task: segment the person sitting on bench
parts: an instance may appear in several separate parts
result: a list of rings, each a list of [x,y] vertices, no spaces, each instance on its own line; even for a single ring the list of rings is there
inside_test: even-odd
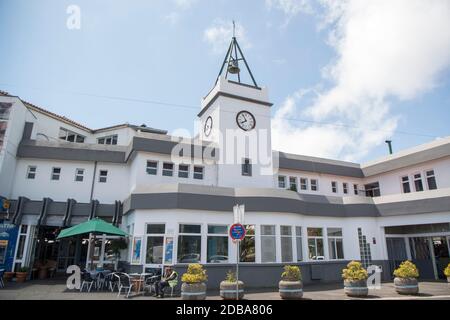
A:
[[[155,288],[156,293],[156,297],[159,297],[164,298],[164,288],[170,285],[170,283],[178,278],[178,273],[169,266],[165,268],[165,272],[164,275],[159,282],[156,283]]]

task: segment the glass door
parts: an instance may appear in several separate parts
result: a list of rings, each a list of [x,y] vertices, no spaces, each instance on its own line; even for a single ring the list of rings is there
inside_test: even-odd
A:
[[[450,263],[449,250],[448,237],[443,236],[441,237],[433,237],[432,240],[433,247],[435,259],[437,275],[437,278],[444,279],[445,279],[445,274],[444,276],[443,271],[448,264]]]
[[[410,240],[410,245],[412,261],[416,265],[419,270],[420,274],[420,278],[427,279],[435,279],[435,267],[433,263],[434,257],[431,253],[431,237],[411,237]]]

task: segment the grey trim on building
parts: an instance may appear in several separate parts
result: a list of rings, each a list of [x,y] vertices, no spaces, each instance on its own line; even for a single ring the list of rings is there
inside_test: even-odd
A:
[[[450,211],[450,196],[445,196],[441,197],[425,199],[405,201],[377,204],[378,210],[381,216],[390,216],[407,215],[438,212]]]
[[[198,114],[197,116],[200,117],[206,112],[209,108],[219,97],[223,97],[235,99],[247,102],[253,103],[270,107],[273,106],[273,103],[268,102],[249,98],[236,95],[219,91],[214,95],[214,96],[207,104]]]
[[[33,128],[34,124],[35,123],[29,122],[25,122],[24,130],[23,131],[22,140],[30,140],[31,138]]]

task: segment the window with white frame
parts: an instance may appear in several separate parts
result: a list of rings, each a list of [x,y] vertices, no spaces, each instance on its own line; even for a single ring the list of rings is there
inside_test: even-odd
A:
[[[411,191],[409,179],[409,176],[403,176],[401,179],[403,193],[410,193]]]
[[[179,224],[178,247],[178,253],[177,258],[178,263],[196,263],[200,262],[201,258],[201,225],[195,224]]]
[[[111,135],[109,136],[101,137],[97,139],[97,143],[99,144],[106,145],[117,145],[118,139],[118,135]]]
[[[348,183],[343,183],[343,192],[344,194],[348,194]]]
[[[303,246],[302,235],[302,227],[298,226],[296,226],[295,229],[296,251],[297,253],[297,262],[302,261],[303,261],[303,251],[302,244]]]
[[[75,171],[75,181],[78,182],[83,182],[84,178],[84,174],[85,170],[81,168],[77,168]]]
[[[19,236],[17,246],[16,260],[21,260],[24,258],[26,239],[28,227],[27,225],[21,225],[19,231]]]
[[[324,246],[323,229],[321,228],[307,228],[308,243],[309,259],[310,260],[324,260]]]
[[[228,225],[208,225],[207,246],[207,263],[228,263]]]
[[[100,170],[99,173],[99,182],[101,183],[105,183],[107,182],[108,170]]]
[[[246,230],[246,234],[244,238],[240,241],[240,262],[255,262],[256,257],[255,254],[255,225],[245,225]]]
[[[415,174],[414,175],[414,181],[415,191],[419,192],[424,190],[421,174],[419,173]]]
[[[242,169],[242,173],[241,171],[242,176],[252,176],[252,167],[251,160],[247,158],[245,158],[244,160],[243,158]]]
[[[181,178],[189,178],[189,165],[181,164],[179,164],[178,169],[178,177]]]
[[[281,246],[281,258],[282,262],[292,262],[293,260],[292,231],[292,227],[290,226],[280,226]]]
[[[147,224],[146,229],[147,238],[146,247],[146,264],[162,264],[163,262],[164,237],[165,233],[165,224]]]
[[[355,195],[359,195],[358,184],[353,184],[354,194]]]
[[[265,263],[276,262],[276,229],[275,225],[260,225],[261,235],[261,262]]]
[[[284,176],[278,176],[278,187],[280,188],[284,188],[282,189],[286,188],[286,177]]]
[[[164,176],[171,177],[173,176],[174,164],[172,163],[164,162],[163,165],[162,175]]]
[[[298,190],[297,185],[297,178],[295,177],[289,177],[289,186],[290,190],[296,191]]]
[[[340,228],[327,228],[328,243],[330,259],[335,260],[344,259],[343,242],[343,238],[342,229]]]
[[[80,143],[84,143],[85,139],[85,137],[84,136],[69,130],[64,128],[60,128],[59,135],[59,139],[64,140],[70,142]]]
[[[310,180],[311,184],[311,190],[314,191],[318,191],[318,180],[316,179],[312,179]]]
[[[426,171],[426,178],[427,182],[428,190],[435,190],[437,189],[437,185],[435,175],[434,170],[430,170]]]
[[[37,170],[37,167],[35,166],[28,166],[27,173],[26,177],[28,178],[26,179],[35,179]]]
[[[332,191],[333,193],[337,193],[338,191],[337,183],[336,181],[332,181],[331,184]]]
[[[203,180],[204,178],[204,167],[200,166],[194,166],[194,173],[193,178],[197,180]]]
[[[300,178],[300,186],[301,190],[308,190],[308,179],[306,178]]]
[[[52,169],[51,180],[56,181],[60,180],[61,168],[57,167],[53,167]]]
[[[147,174],[152,175],[157,175],[158,167],[158,162],[156,161],[152,161],[148,160],[147,163],[146,170]]]

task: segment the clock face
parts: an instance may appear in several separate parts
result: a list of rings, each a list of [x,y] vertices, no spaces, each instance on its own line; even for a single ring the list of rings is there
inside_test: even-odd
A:
[[[211,116],[209,116],[206,120],[204,127],[204,132],[205,136],[209,136],[212,130],[213,121]]]
[[[238,125],[241,129],[245,131],[249,131],[255,128],[256,122],[254,117],[250,112],[246,111],[242,111],[238,113],[236,117],[236,121]]]

